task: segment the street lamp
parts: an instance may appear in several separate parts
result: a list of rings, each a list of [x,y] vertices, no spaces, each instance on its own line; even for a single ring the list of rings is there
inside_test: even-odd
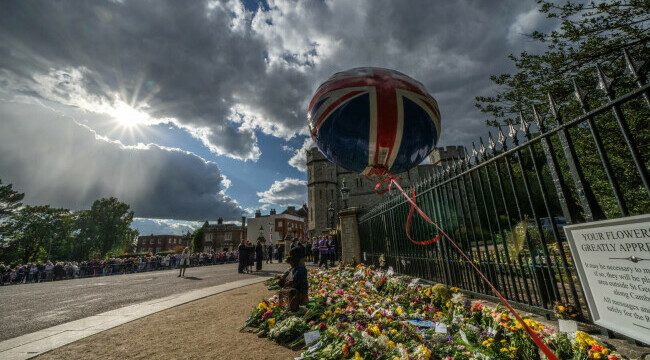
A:
[[[347,201],[349,198],[350,189],[348,187],[347,189],[345,178],[343,178],[342,181],[342,187],[340,191],[341,193],[342,199],[344,202],[344,208],[348,208]]]
[[[263,230],[264,232],[263,226],[260,226],[259,233],[259,238],[263,238]]]
[[[331,229],[334,229],[334,211],[335,211],[333,207],[332,202],[329,203],[328,213],[330,217],[331,221]]]

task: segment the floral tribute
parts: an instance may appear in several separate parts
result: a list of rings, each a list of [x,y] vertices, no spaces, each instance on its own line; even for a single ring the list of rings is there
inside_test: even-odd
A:
[[[545,359],[523,328],[510,313],[499,305],[493,308],[480,301],[469,301],[458,288],[449,288],[441,284],[430,286],[412,278],[361,265],[352,268],[341,266],[327,270],[313,270],[309,271],[310,303],[295,313],[289,313],[280,306],[277,295],[259,303],[242,329],[250,328],[276,342],[296,348],[308,348],[301,355],[301,359],[367,359],[410,360],[429,359],[452,360],[484,359],[499,360],[513,359],[540,360]],[[549,345],[561,360],[596,359],[618,360],[622,357],[608,349],[584,332],[570,335],[559,333],[531,319],[524,320]],[[305,345],[306,332],[315,332],[318,339]],[[266,284],[275,289],[276,278]]]

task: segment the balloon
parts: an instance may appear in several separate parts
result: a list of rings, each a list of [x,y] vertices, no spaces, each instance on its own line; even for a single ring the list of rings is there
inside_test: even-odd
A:
[[[320,150],[329,160],[347,170],[368,175],[397,174],[413,168],[425,159],[434,148],[439,138],[440,130],[440,117],[437,102],[426,90],[422,84],[406,75],[394,70],[371,67],[362,67],[336,73],[320,86],[310,102],[308,114],[311,135]]]

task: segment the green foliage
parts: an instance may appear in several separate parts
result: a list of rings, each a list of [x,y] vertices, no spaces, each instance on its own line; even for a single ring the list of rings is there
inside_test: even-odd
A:
[[[138,232],[130,227],[134,214],[128,205],[113,198],[95,200],[91,209],[74,212],[64,209],[53,208],[48,205],[42,206],[22,206],[21,201],[25,195],[12,190],[12,185],[0,186],[0,262],[9,263],[23,263],[32,261],[57,260],[79,260],[117,256],[134,243],[138,236]]]
[[[645,60],[650,55],[649,42],[650,2],[641,0],[622,0],[602,2],[580,3],[569,1],[560,5],[554,2],[538,0],[540,11],[550,19],[557,20],[559,27],[548,33],[536,31],[527,36],[547,47],[542,54],[523,53],[509,56],[516,68],[515,73],[497,75],[490,77],[499,89],[494,96],[478,96],[476,105],[481,111],[492,116],[486,123],[491,126],[520,122],[520,112],[531,122],[531,104],[548,104],[548,93],[552,94],[561,107],[559,114],[565,122],[583,114],[583,110],[575,99],[573,79],[588,92],[586,104],[588,108],[595,108],[609,101],[603,91],[597,89],[596,64],[600,64],[605,74],[615,79],[611,89],[617,97],[637,88],[631,76],[624,76],[623,71],[627,67],[622,53],[625,48],[634,59]],[[650,212],[650,201],[646,194],[614,117],[608,112],[593,119],[600,134],[615,175],[632,215]],[[577,156],[584,170],[586,180],[590,184],[605,215],[609,218],[621,215],[594,144],[590,130],[587,126],[578,126],[569,130]],[[642,99],[635,99],[622,106],[623,113],[642,155],[648,154],[647,147],[650,142],[650,129],[646,124],[650,111]],[[554,117],[546,115],[550,110],[548,105],[539,105],[538,109],[546,126],[555,126]],[[569,187],[574,190],[565,157],[558,156],[563,175]],[[562,153],[559,137],[555,135],[549,138],[557,153]],[[579,202],[575,197],[568,201]],[[545,178],[545,185],[552,184]]]
[[[19,193],[12,189],[12,184],[2,185],[2,181],[0,179],[0,224],[7,217],[13,214],[22,204],[20,201],[25,197],[24,193]]]
[[[52,250],[64,246],[66,241],[70,236],[71,229],[67,220],[71,215],[69,210],[53,208],[46,206],[24,206],[6,221],[5,230],[2,240],[2,258],[6,263],[38,261],[46,260],[47,256]]]
[[[192,253],[193,252],[202,252],[204,248],[204,227],[202,227],[197,229],[191,234]]]
[[[125,253],[118,256],[115,257],[122,258],[142,257],[152,256],[152,254],[148,252],[140,252],[136,253]]]

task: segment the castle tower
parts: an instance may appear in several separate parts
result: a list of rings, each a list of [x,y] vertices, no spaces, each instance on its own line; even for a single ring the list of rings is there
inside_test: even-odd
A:
[[[331,227],[331,220],[328,213],[330,201],[338,214],[339,200],[337,185],[337,166],[326,159],[324,155],[315,147],[307,151],[308,191],[308,228],[310,236],[316,236],[321,235],[323,230]]]
[[[429,156],[431,164],[434,166],[437,166],[445,168],[452,160],[464,159],[466,155],[466,148],[463,146],[448,146],[446,147],[437,147],[433,150]]]

